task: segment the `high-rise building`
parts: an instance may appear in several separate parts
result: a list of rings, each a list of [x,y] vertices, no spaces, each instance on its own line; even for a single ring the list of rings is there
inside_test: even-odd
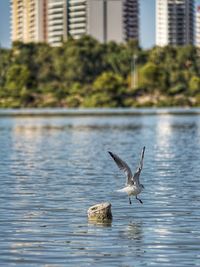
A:
[[[46,20],[47,22],[46,15],[46,10],[47,0],[11,0],[11,37],[12,41],[33,42],[41,42],[46,41],[47,37]]]
[[[24,42],[39,41],[47,41],[50,45],[55,46],[59,45],[61,41],[67,39],[70,35],[74,38],[78,38],[83,35],[87,34],[92,36],[101,42],[113,41],[122,42],[132,39],[139,40],[139,7],[138,0],[12,0],[12,41],[19,40]]]
[[[122,42],[126,41],[130,39],[139,39],[139,5],[138,0],[67,0],[67,34],[77,38],[84,34],[88,34],[96,38],[101,42],[114,41],[118,42]]]
[[[199,49],[200,47],[200,6],[197,6],[196,13],[196,21],[195,25],[196,23],[195,40],[195,44]]]
[[[156,45],[160,46],[171,45],[183,45],[194,44],[194,0],[157,0],[156,3]]]
[[[67,9],[66,4],[67,6],[67,1],[65,0],[48,0],[48,6],[47,11],[48,15],[47,18],[47,22],[48,28],[47,26],[48,36],[48,43],[53,46],[61,45],[60,44],[63,39],[66,39],[67,33],[66,22],[67,24]]]

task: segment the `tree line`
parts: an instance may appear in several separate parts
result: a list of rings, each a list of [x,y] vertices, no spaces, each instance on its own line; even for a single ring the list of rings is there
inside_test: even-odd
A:
[[[43,43],[30,43],[26,44],[19,42],[13,43],[12,49],[0,49],[0,107],[4,108],[9,107],[15,108],[26,107],[132,107],[157,106],[200,106],[200,50],[193,46],[177,47],[168,46],[164,47],[155,47],[149,50],[145,50],[141,49],[136,41],[132,41],[122,44],[118,44],[114,42],[103,44],[88,36],[84,36],[76,40],[71,38],[65,42],[59,47],[51,47],[47,44]]]

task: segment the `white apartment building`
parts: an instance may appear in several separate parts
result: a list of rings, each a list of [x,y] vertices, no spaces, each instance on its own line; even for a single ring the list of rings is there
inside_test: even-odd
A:
[[[66,39],[67,33],[66,25],[67,21],[66,12],[67,11],[66,7],[67,1],[65,0],[48,0],[47,9],[47,29],[48,43],[53,46],[57,46],[60,45],[61,41],[65,39]]]
[[[156,0],[156,45],[160,46],[173,45],[181,45],[194,44],[194,0]]]
[[[66,11],[67,17],[67,35],[76,38],[80,37],[82,35],[87,33],[87,12],[88,8],[87,4],[87,0],[69,0],[67,3],[67,13]]]
[[[200,47],[200,6],[198,6],[196,10],[196,21],[195,25],[196,23],[195,40],[195,44],[199,49]]]
[[[119,42],[123,42],[129,39],[139,39],[139,5],[138,0],[67,0],[67,34],[77,38],[84,34],[88,34],[92,36],[101,42],[114,41]]]
[[[33,42],[42,42],[46,41],[46,6],[47,0],[11,0],[10,5],[11,3],[11,39],[12,41]]]
[[[139,39],[139,7],[138,0],[11,0],[12,41],[18,40],[24,42],[36,42],[45,41],[53,46],[57,46],[61,44],[62,40],[66,40],[70,36],[77,38],[85,34],[92,36],[101,42],[106,42],[110,41],[123,42],[132,39]]]

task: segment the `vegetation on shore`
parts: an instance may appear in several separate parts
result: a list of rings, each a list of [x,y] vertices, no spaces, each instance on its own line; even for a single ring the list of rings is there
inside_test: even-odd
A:
[[[42,43],[36,44],[33,43],[25,44],[18,42],[14,43],[12,49],[0,49],[0,107],[106,107],[136,107],[155,106],[159,107],[174,106],[200,106],[200,51],[193,46],[177,47],[168,46],[163,48],[159,47],[155,47],[150,50],[142,50],[135,41],[131,41],[124,44],[117,44],[113,42],[102,44],[91,37],[84,36],[80,39],[76,40],[70,39],[60,47],[51,47],[47,44]],[[131,65],[133,58],[135,54],[136,69],[131,74]]]

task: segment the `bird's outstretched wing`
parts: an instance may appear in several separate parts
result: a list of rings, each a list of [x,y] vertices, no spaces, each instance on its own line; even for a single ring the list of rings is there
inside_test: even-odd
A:
[[[133,178],[131,179],[133,179],[133,183],[139,183],[139,177],[143,167],[143,163],[144,157],[145,147],[143,147],[140,159],[139,165],[135,173],[134,174]]]
[[[114,160],[121,171],[122,169],[126,175],[127,178],[126,183],[127,184],[133,184],[132,175],[132,173],[128,165],[115,154],[111,153],[113,152],[108,151],[108,152]]]

